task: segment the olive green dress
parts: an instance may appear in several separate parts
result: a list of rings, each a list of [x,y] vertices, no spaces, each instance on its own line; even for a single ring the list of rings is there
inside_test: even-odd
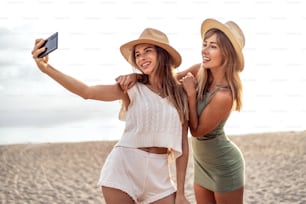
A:
[[[207,134],[200,137],[192,137],[192,141],[194,162],[194,182],[197,184],[215,192],[229,192],[238,189],[244,185],[244,160],[241,152],[237,146],[225,135],[224,130],[225,120],[220,123],[214,130]],[[213,92],[206,93],[203,101],[198,101],[197,108],[198,115],[200,115],[216,92],[223,88],[229,88],[227,87],[218,86]]]

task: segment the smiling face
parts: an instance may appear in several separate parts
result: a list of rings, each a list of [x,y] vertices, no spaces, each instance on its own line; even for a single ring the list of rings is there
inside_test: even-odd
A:
[[[204,39],[202,49],[202,63],[204,67],[204,68],[211,69],[218,67],[221,67],[223,62],[223,57],[222,53],[221,48],[217,42],[217,34],[214,34]]]
[[[155,46],[150,44],[139,44],[135,46],[134,51],[135,63],[140,70],[145,74],[149,75],[153,73],[153,72],[156,68],[157,62],[157,51]]]

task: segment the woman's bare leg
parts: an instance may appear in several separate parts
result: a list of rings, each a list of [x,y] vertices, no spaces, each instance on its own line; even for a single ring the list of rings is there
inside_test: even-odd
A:
[[[214,197],[214,192],[211,191],[197,184],[194,184],[194,189],[196,201],[197,204],[216,204],[215,195]]]
[[[224,193],[215,193],[215,198],[218,204],[224,204],[222,203],[231,204],[243,204],[243,195],[244,189],[243,187],[236,190],[230,192]]]
[[[126,193],[118,189],[106,187],[104,185],[102,188],[103,197],[107,204],[117,204],[121,203],[128,204],[135,204],[134,200]]]
[[[170,195],[154,202],[150,204],[174,204],[175,202],[175,193],[174,193]]]

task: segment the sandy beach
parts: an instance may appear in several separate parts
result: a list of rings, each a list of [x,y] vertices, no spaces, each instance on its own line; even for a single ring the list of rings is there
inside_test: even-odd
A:
[[[96,142],[68,143],[5,145],[0,146],[0,204],[19,204],[58,203],[62,204],[67,203],[91,203],[93,204],[104,203],[100,188],[96,186],[97,181],[99,177],[100,170],[107,155],[116,141],[100,141]],[[246,163],[246,181],[244,203],[249,204],[278,204],[282,203],[295,204],[306,204],[306,131],[300,132],[285,132],[231,136],[230,137],[240,148],[244,155]],[[186,191],[186,195],[191,203],[195,204],[192,185],[193,181],[192,158],[190,157],[187,174]]]

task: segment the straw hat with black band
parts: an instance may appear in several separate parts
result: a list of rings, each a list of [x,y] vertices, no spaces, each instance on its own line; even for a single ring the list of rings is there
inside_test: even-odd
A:
[[[224,24],[214,19],[207,19],[203,21],[201,28],[201,35],[203,40],[205,35],[205,34],[208,30],[213,29],[217,29],[223,32],[228,38],[231,42],[238,56],[240,63],[241,67],[240,65],[239,71],[243,71],[244,67],[244,57],[242,51],[243,48],[245,44],[245,38],[243,33],[239,26],[234,22],[233,21],[229,21],[225,23]]]
[[[135,66],[133,62],[133,58],[134,48],[136,45],[145,43],[146,44],[151,44],[162,48],[167,51],[172,58],[174,65],[175,69],[176,68],[180,65],[182,60],[180,54],[173,47],[169,45],[169,41],[167,35],[162,32],[156,29],[150,28],[146,28],[141,34],[138,39],[129,42],[122,45],[120,48],[121,53],[126,60],[133,66]]]

